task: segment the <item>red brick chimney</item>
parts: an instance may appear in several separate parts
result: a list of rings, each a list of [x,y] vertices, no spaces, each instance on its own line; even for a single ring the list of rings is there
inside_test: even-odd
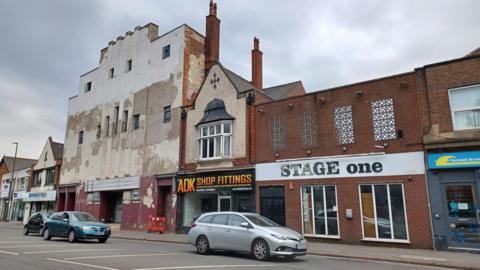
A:
[[[214,62],[219,61],[219,48],[220,26],[220,21],[217,17],[217,5],[211,0],[209,6],[209,14],[206,18],[206,26],[205,49],[205,74],[210,69]]]
[[[252,51],[252,84],[256,87],[260,89],[264,88],[263,87],[262,70],[262,53],[259,48],[259,39],[256,37],[254,37],[254,47]]]

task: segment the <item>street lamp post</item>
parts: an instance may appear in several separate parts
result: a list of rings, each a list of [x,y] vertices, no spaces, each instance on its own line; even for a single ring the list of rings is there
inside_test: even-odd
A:
[[[13,163],[12,174],[11,174],[9,190],[9,195],[6,207],[6,213],[4,213],[4,221],[7,221],[8,219],[8,218],[10,207],[12,204],[11,199],[12,201],[13,188],[15,171],[16,164],[16,160],[18,147],[18,142],[11,143],[16,145],[14,158]]]

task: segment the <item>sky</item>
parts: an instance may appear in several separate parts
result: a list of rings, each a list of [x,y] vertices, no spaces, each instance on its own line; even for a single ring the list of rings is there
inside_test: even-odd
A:
[[[424,65],[461,57],[480,46],[480,1],[476,0],[314,0],[217,0],[218,16],[221,20],[220,63],[250,80],[251,52],[254,36],[259,36],[263,59],[264,87],[301,80],[308,92],[410,71]],[[204,34],[209,0],[87,0],[77,1],[55,0],[0,0],[0,156],[14,154],[15,148],[12,142],[19,142],[18,156],[37,159],[48,137],[60,142],[64,140],[69,97],[76,95],[80,75],[96,67],[98,63],[100,50],[112,40],[137,26],[152,22],[158,24],[160,35],[184,23]]]

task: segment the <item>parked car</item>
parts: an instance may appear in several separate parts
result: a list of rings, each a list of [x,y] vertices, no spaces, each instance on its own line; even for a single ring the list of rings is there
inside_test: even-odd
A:
[[[47,213],[39,212],[37,212],[30,216],[27,223],[24,225],[23,232],[24,235],[28,235],[30,233],[37,233],[41,236],[43,236],[44,228],[44,224],[48,219],[49,217]]]
[[[207,213],[199,217],[193,224],[188,236],[190,243],[195,246],[198,253],[203,255],[207,254],[212,250],[222,250],[249,253],[258,260],[266,260],[271,256],[282,256],[286,258],[292,259],[297,256],[306,255],[307,247],[307,241],[298,233],[288,228],[283,227],[268,219],[258,214],[254,213],[224,212],[216,212],[212,213]]]
[[[105,243],[108,239],[110,237],[111,231],[110,227],[105,224],[98,221],[98,220],[88,213],[82,212],[58,212],[53,214],[45,224],[43,237],[45,240],[49,240],[53,237],[67,237],[69,242],[73,243],[80,239],[97,239],[101,243]]]

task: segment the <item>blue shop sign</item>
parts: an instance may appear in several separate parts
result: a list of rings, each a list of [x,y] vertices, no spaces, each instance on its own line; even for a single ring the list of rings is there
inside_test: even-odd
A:
[[[428,154],[428,165],[430,169],[438,169],[455,168],[476,167],[480,167],[480,151],[468,151],[466,152],[456,152],[436,154]]]

